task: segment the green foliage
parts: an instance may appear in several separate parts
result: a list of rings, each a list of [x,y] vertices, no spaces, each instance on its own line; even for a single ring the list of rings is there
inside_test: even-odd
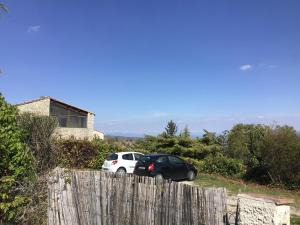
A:
[[[209,145],[216,144],[217,142],[217,138],[216,133],[207,131],[208,130],[204,129],[204,133],[202,138],[201,141],[204,144]]]
[[[204,163],[206,163],[202,160],[197,160],[192,158],[186,157],[182,157],[185,161],[193,165],[197,168],[199,174],[199,172],[205,172],[204,167]]]
[[[229,158],[220,154],[218,154],[214,156],[209,156],[204,159],[203,167],[202,171],[206,172],[207,173],[216,173],[224,176],[240,178],[244,176],[245,172],[245,167],[241,161],[237,159]]]
[[[109,153],[113,152],[117,152],[129,150],[126,147],[112,143],[108,143],[105,141],[96,138],[93,141],[83,140],[70,139],[66,140],[56,140],[54,143],[54,147],[56,154],[57,165],[61,167],[70,168],[83,168],[100,169],[104,161],[107,157]]]
[[[265,136],[262,151],[262,165],[265,169],[272,183],[277,184],[288,187],[292,189],[300,189],[300,138],[292,127],[286,126],[277,126],[273,129],[270,129]]]
[[[169,121],[165,129],[164,135],[168,136],[173,137],[176,135],[177,131],[177,127],[176,123],[171,120],[172,121]]]
[[[30,178],[33,176],[32,165],[32,160],[31,156],[22,142],[22,129],[18,126],[16,118],[17,114],[17,109],[13,106],[7,103],[0,93],[0,222],[13,221],[27,201],[27,197],[24,193],[22,189],[28,183]]]
[[[39,115],[28,113],[23,113],[18,116],[18,123],[23,130],[23,141],[30,149],[35,159],[36,168],[39,173],[47,170],[54,167],[55,163],[55,156],[53,151],[51,142],[54,132],[58,125],[58,122],[56,118],[47,116]]]
[[[187,126],[186,125],[184,129],[180,134],[180,136],[184,138],[191,138],[191,135],[189,130]]]
[[[154,153],[157,152],[165,153],[174,154],[185,157],[188,157],[200,160],[211,154],[215,154],[221,152],[222,148],[220,144],[207,145],[203,144],[200,139],[194,139],[190,137],[185,137],[181,135],[174,137],[165,137],[160,135],[156,137],[154,136],[146,136],[144,139],[137,141],[137,149],[142,149],[146,152]]]
[[[263,139],[265,134],[269,129],[269,127],[261,125],[245,124],[236,124],[231,130],[228,136],[228,147],[226,150],[226,154],[230,157],[241,159],[245,164],[249,163],[250,159],[254,157],[256,158],[260,158],[261,148],[263,143]]]
[[[278,126],[274,127],[262,125],[244,124],[238,124],[232,128],[228,136],[228,143],[224,150],[225,155],[232,158],[242,160],[244,164],[247,168],[247,172],[245,178],[261,182],[267,184],[272,183],[292,189],[300,189],[300,137],[292,127],[284,126]]]
[[[297,216],[296,218],[296,216],[292,216],[291,219],[290,223],[291,221],[291,225],[300,225],[300,217]]]

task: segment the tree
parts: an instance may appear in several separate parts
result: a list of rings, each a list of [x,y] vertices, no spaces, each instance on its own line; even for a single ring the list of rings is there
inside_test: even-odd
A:
[[[212,132],[207,131],[209,130],[204,129],[204,133],[202,138],[201,141],[203,143],[207,145],[208,145],[216,144],[217,140],[216,142],[217,136],[216,138],[216,133]]]
[[[285,126],[278,126],[268,131],[265,136],[262,151],[262,166],[266,169],[266,174],[269,178],[273,184],[280,184],[292,189],[299,189],[300,187],[300,138],[293,127]]]
[[[188,128],[188,126],[185,126],[184,130],[181,132],[180,136],[186,138],[190,138],[191,136],[190,132]]]
[[[231,130],[228,136],[228,149],[227,153],[230,157],[237,158],[244,161],[247,164],[253,160],[259,159],[264,135],[270,127],[261,125],[260,124],[256,125],[252,124],[236,124]]]
[[[165,129],[165,132],[167,136],[171,136],[172,137],[176,136],[177,131],[177,127],[176,123],[171,120],[172,121],[169,121]]]
[[[0,92],[0,224],[13,220],[21,211],[22,207],[27,203],[27,199],[24,193],[24,188],[29,181],[29,178],[33,175],[32,166],[32,158],[27,150],[25,145],[22,142],[22,130],[17,123],[17,108],[7,103]]]
[[[227,148],[228,144],[228,138],[229,132],[228,130],[225,130],[221,133],[223,134],[218,135],[216,140],[218,144],[219,144],[225,149]]]

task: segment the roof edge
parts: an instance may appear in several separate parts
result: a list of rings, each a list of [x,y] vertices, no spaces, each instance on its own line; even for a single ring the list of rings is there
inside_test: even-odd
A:
[[[61,104],[65,105],[69,107],[74,108],[81,111],[95,115],[95,113],[93,112],[88,111],[75,106],[69,104],[62,101],[56,99],[49,96],[41,96],[40,98],[27,101],[25,101],[22,103],[15,104],[14,106],[19,106],[32,103],[48,99],[51,101],[51,100],[55,102],[57,102]]]

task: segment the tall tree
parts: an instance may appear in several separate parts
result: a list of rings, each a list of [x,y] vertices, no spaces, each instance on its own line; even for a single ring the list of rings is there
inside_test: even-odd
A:
[[[185,126],[185,127],[181,133],[180,135],[185,138],[190,138],[191,136],[188,126]]]
[[[171,120],[172,121],[169,121],[165,129],[166,135],[171,136],[175,136],[177,132],[177,127],[176,123]]]
[[[206,144],[207,145],[215,144],[217,141],[216,142],[217,136],[216,138],[216,133],[212,132],[209,132],[209,131],[205,129],[203,130],[204,132],[202,139],[201,138],[202,143]]]

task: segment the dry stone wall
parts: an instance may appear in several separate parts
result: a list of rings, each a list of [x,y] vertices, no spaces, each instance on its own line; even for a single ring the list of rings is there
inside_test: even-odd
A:
[[[290,225],[290,210],[289,206],[285,205],[277,205],[274,201],[266,199],[253,197],[248,195],[243,194],[238,196],[238,205],[237,209],[238,219],[238,225]]]

